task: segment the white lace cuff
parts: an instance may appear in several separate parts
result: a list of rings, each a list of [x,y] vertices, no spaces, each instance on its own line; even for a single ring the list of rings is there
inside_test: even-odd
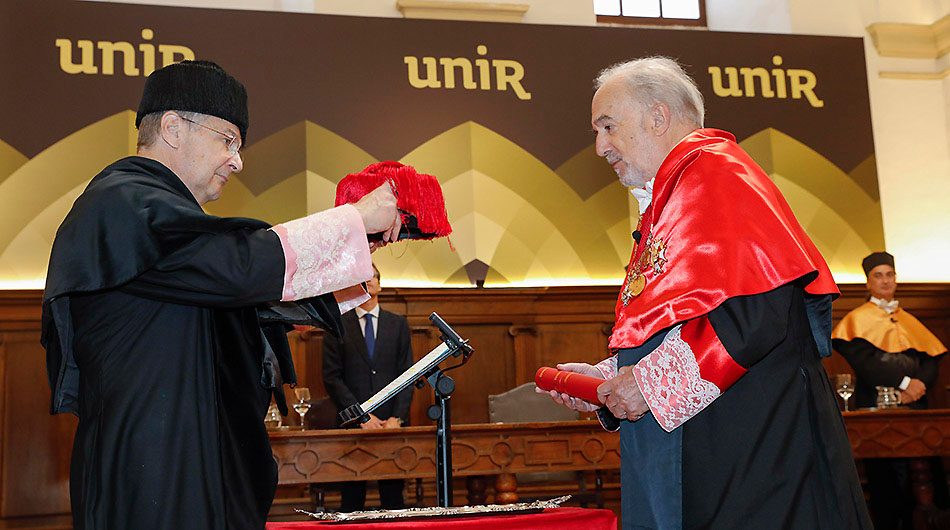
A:
[[[338,207],[275,226],[271,229],[279,236],[285,258],[285,273],[282,300],[286,301],[307,298],[348,288],[370,279],[373,275],[372,264],[364,226],[357,210],[351,204]]]
[[[613,355],[593,365],[602,375],[604,379],[611,379],[617,376],[618,372],[618,361],[616,355]]]
[[[643,396],[656,420],[665,431],[669,432],[681,425],[715,400],[721,393],[720,389],[713,383],[702,378],[699,364],[689,344],[681,338],[681,325],[677,325],[666,337],[663,343],[652,352],[640,360],[633,368],[633,374]]]

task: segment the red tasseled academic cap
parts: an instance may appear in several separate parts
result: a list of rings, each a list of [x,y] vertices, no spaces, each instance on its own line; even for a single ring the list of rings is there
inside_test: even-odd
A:
[[[419,173],[412,167],[391,160],[370,165],[359,173],[348,175],[338,183],[336,194],[336,206],[356,202],[369,193],[388,181],[392,183],[397,194],[397,208],[403,213],[404,231],[407,225],[413,225],[411,217],[415,217],[418,228],[417,234],[410,230],[409,239],[430,239],[447,236],[453,231],[447,217],[442,191],[437,179],[431,175]]]

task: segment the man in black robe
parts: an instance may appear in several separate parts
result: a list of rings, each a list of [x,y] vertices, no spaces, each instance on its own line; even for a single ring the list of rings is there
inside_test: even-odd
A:
[[[157,70],[148,77],[136,121],[139,132],[138,155],[116,161],[94,177],[60,226],[52,249],[43,306],[43,339],[52,394],[51,413],[71,412],[80,416],[71,460],[70,485],[74,529],[262,529],[276,488],[277,474],[263,420],[272,396],[286,412],[281,384],[296,382],[286,335],[287,322],[317,324],[339,332],[339,312],[367,299],[360,284],[372,275],[367,233],[384,232],[383,242],[394,240],[401,224],[389,186],[381,187],[359,202],[272,227],[255,219],[213,217],[204,213],[200,205],[218,198],[229,177],[244,167],[240,152],[248,126],[245,88],[213,62],[187,61]]]
[[[621,441],[622,515],[624,529],[850,529],[870,527],[847,436],[820,358],[830,354],[831,300],[838,292],[825,262],[795,219],[779,190],[727,132],[703,128],[703,99],[691,78],[671,59],[652,57],[615,65],[601,73],[591,107],[598,154],[606,158],[640,203],[640,222],[633,234],[636,243],[616,307],[616,322],[608,345],[617,354],[594,366],[582,363],[560,364],[557,368],[609,379],[597,389],[606,408],[598,411],[603,423],[619,425]],[[602,406],[552,391],[552,398],[578,410],[596,410]]]

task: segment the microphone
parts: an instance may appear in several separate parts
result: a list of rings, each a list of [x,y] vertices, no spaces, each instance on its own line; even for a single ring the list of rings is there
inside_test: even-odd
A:
[[[640,230],[636,230],[632,232],[632,236],[634,240],[638,243],[640,242],[642,235]]]

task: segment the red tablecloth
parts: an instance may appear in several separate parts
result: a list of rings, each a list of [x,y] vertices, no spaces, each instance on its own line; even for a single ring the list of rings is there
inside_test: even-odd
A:
[[[547,509],[540,513],[531,514],[425,519],[421,518],[377,523],[358,523],[344,524],[315,521],[299,522],[267,523],[266,530],[312,530],[319,527],[329,530],[335,527],[342,529],[377,530],[430,529],[470,530],[490,528],[496,530],[559,529],[617,530],[617,520],[615,514],[609,510],[568,507]]]

